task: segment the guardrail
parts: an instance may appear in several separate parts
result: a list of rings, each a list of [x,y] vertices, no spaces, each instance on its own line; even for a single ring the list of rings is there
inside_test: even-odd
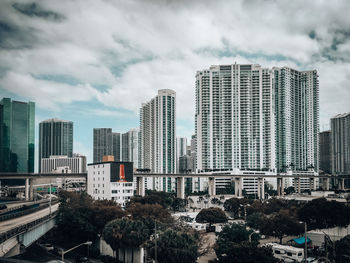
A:
[[[46,204],[41,205],[38,207],[31,208],[15,213],[3,215],[0,215],[0,222],[19,217],[33,213],[48,207],[51,205],[49,203],[44,203]],[[59,202],[58,200],[54,200],[56,201],[52,201],[51,204],[52,205],[53,205]]]
[[[0,244],[12,237],[25,232],[29,230],[35,226],[50,219],[54,217],[58,214],[58,211],[56,211],[50,215],[47,215],[41,218],[35,220],[29,223],[18,226],[12,229],[0,234]]]

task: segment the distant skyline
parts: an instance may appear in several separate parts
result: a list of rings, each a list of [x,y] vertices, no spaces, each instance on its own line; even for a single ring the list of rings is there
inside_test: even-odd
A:
[[[96,1],[88,0],[66,1],[34,1],[30,2],[5,0],[0,2],[0,96],[22,101],[34,101],[36,105],[35,128],[35,143],[38,150],[39,122],[51,118],[59,118],[74,122],[74,151],[86,155],[88,163],[92,162],[93,140],[93,128],[110,128],[114,131],[124,133],[139,126],[139,111],[142,102],[152,99],[159,89],[173,89],[177,95],[177,136],[185,136],[189,139],[194,132],[195,76],[197,70],[202,70],[216,64],[250,63],[259,64],[264,67],[287,66],[300,70],[317,70],[320,77],[320,130],[329,129],[330,118],[339,113],[350,112],[348,101],[350,97],[350,17],[348,13],[350,2],[346,1],[277,1],[156,1]]]

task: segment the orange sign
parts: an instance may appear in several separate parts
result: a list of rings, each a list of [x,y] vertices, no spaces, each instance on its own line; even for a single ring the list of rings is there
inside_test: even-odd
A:
[[[120,164],[119,171],[119,182],[127,182],[125,176],[125,169],[124,164]]]

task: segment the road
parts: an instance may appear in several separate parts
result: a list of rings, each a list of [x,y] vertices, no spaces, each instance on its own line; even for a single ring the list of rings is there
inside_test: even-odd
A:
[[[29,223],[44,216],[49,215],[50,211],[50,207],[43,209],[34,213],[30,214],[20,217],[0,222],[0,234],[12,229],[18,226]],[[51,209],[52,213],[58,210],[59,204],[54,204]]]

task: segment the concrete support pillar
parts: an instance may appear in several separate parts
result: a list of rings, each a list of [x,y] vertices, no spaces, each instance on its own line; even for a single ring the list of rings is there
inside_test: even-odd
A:
[[[315,191],[316,189],[315,178],[310,178],[309,181],[309,187],[310,191]]]
[[[343,178],[339,178],[338,181],[338,186],[339,190],[340,190],[344,191],[345,189],[345,179]]]
[[[177,177],[177,196],[178,198],[185,199],[185,177]]]
[[[215,196],[216,194],[215,178],[216,177],[209,177],[208,184],[208,192],[209,196]]]
[[[29,200],[32,200],[30,201],[34,200],[34,181],[33,179],[29,179]]]
[[[278,196],[283,196],[284,194],[284,181],[282,177],[278,177],[277,180],[277,192]]]
[[[136,180],[137,185],[136,186],[136,195],[143,196],[145,196],[145,178],[143,177],[137,177]]]
[[[300,178],[296,178],[294,179],[295,183],[295,191],[299,194],[301,194],[301,185]]]
[[[235,184],[235,196],[238,197],[242,197],[243,180],[243,178],[239,177],[235,177],[237,178],[234,178]]]
[[[258,197],[261,201],[262,200],[265,198],[264,183],[264,178],[260,177],[262,178],[258,177],[260,178],[257,178],[258,182]]]
[[[30,192],[29,185],[29,180],[31,179],[27,178],[25,180],[25,200],[28,201],[29,201],[29,190]]]
[[[323,190],[329,191],[330,187],[330,179],[329,178],[325,178],[323,179],[323,183],[324,187]]]

